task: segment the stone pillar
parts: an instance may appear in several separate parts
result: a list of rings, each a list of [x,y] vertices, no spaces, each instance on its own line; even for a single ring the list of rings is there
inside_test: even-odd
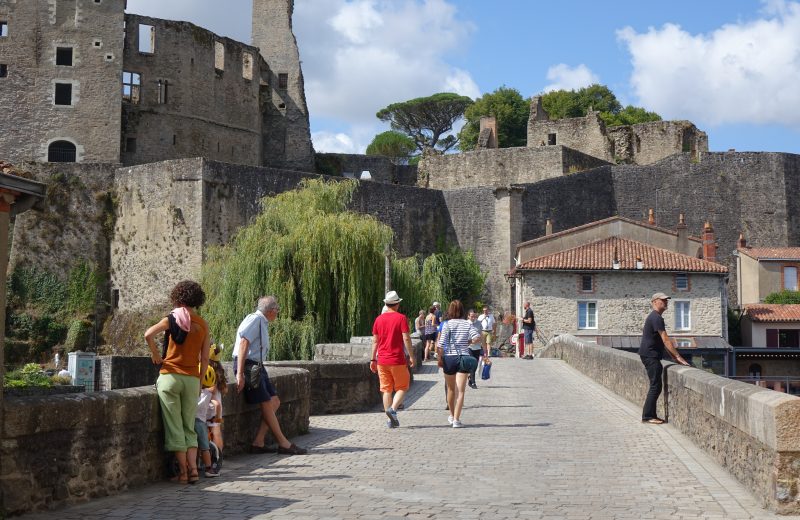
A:
[[[514,312],[515,307],[515,289],[505,280],[504,275],[515,266],[515,260],[516,246],[521,242],[523,221],[522,195],[525,189],[516,185],[506,187],[499,187],[494,190],[495,200],[495,227],[494,231],[495,267],[488,275],[487,280],[492,298],[491,304],[497,309]]]
[[[480,128],[477,149],[494,149],[498,148],[497,121],[495,117],[489,116],[484,116],[480,118]]]
[[[3,314],[0,318],[0,429],[4,429],[5,419],[5,406],[2,388],[4,381],[5,370],[4,366],[5,340],[5,312],[7,295],[6,294],[6,272],[8,264],[9,254],[9,246],[8,241],[10,218],[10,204],[13,203],[14,198],[11,194],[0,192],[0,309],[3,309]],[[5,502],[1,491],[0,493],[0,514],[5,514]],[[0,457],[0,475],[3,475],[2,459]]]

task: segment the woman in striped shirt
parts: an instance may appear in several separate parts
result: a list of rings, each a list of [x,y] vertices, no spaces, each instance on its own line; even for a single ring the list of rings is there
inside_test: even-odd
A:
[[[464,401],[464,394],[466,385],[470,372],[476,368],[477,361],[470,353],[469,344],[481,342],[481,337],[479,333],[465,317],[464,307],[459,300],[455,300],[450,303],[447,312],[448,320],[444,323],[437,346],[438,358],[438,366],[443,368],[446,386],[448,406],[452,414],[448,418],[448,422],[454,428],[459,428],[463,426],[460,419]]]

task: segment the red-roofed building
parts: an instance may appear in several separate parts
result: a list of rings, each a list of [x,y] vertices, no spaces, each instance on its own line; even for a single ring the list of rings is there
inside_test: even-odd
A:
[[[650,311],[650,297],[657,292],[665,292],[673,298],[664,316],[668,333],[677,339],[681,348],[694,348],[701,344],[727,344],[727,267],[708,259],[716,256],[713,229],[707,223],[703,239],[688,236],[683,218],[675,231],[620,217],[613,217],[519,244],[517,248],[517,265],[508,275],[517,279],[516,299],[519,317],[523,302],[530,301],[535,314],[537,326],[548,336],[569,333],[602,344],[615,344],[607,338],[640,336],[645,318]],[[725,373],[725,349],[717,349],[715,371]]]
[[[774,248],[766,247],[759,248],[747,247],[743,237],[740,237],[739,246],[734,254],[737,258],[738,302],[740,306],[762,303],[767,295],[786,289],[797,291],[800,284],[800,247],[778,247]]]

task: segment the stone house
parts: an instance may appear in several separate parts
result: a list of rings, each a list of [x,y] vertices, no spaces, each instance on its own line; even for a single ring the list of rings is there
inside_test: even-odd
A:
[[[547,337],[568,333],[589,341],[632,349],[638,346],[634,338],[640,337],[643,322],[650,309],[650,296],[659,290],[673,296],[664,316],[668,333],[677,339],[679,347],[690,349],[724,350],[727,346],[727,267],[716,262],[716,248],[712,226],[706,223],[703,239],[688,236],[682,215],[676,231],[616,216],[518,244],[517,249],[517,265],[509,274],[516,278],[517,314],[521,315],[522,303],[530,301],[535,313],[537,325]]]
[[[738,305],[758,304],[763,302],[765,297],[772,293],[778,292],[785,289],[794,291],[798,291],[800,272],[800,247],[748,247],[744,237],[740,235],[735,254],[738,277]]]

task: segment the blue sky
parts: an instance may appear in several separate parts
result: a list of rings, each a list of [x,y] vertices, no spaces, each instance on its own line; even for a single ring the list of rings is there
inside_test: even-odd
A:
[[[689,119],[708,133],[710,150],[777,151],[800,153],[800,3],[786,0],[706,0],[658,2],[619,0],[610,3],[585,0],[540,1],[518,0],[295,0],[294,26],[303,63],[314,145],[317,150],[361,153],[374,135],[388,128],[373,115],[386,104],[442,91],[455,91],[473,98],[504,85],[518,89],[526,97],[554,88],[577,88],[596,82],[608,85],[623,103],[637,105],[658,112],[666,119]],[[224,35],[249,43],[251,0],[128,0],[128,12],[190,21]]]

